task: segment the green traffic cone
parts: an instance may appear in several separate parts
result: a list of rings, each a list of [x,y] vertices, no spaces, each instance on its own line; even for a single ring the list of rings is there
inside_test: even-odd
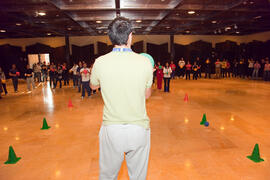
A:
[[[8,160],[4,163],[7,164],[14,164],[18,162],[21,158],[22,157],[17,157],[14,151],[12,146],[9,146],[9,153]]]
[[[46,119],[45,117],[43,120],[43,125],[41,129],[41,130],[45,130],[50,128],[50,126],[48,126]]]
[[[261,158],[260,155],[259,148],[258,144],[255,144],[253,151],[251,156],[248,156],[246,157],[253,161],[257,163],[258,162],[264,161],[265,160]]]
[[[204,125],[205,123],[206,121],[207,123],[206,114],[203,114],[203,117],[200,123],[200,125]]]

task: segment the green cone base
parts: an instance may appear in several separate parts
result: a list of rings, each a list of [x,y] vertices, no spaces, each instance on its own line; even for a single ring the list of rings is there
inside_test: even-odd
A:
[[[46,130],[52,128],[49,126],[47,127],[42,127],[41,130]]]
[[[22,157],[18,157],[14,160],[9,160],[4,163],[5,164],[16,164],[21,158]]]
[[[251,156],[247,156],[248,159],[252,160],[252,161],[257,163],[260,162],[264,161],[264,159],[260,158],[258,159]]]

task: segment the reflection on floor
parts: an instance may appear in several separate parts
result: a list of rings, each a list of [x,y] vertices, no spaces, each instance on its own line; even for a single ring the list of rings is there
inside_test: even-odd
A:
[[[270,180],[270,167],[269,163],[270,155],[270,118],[269,114],[270,102],[270,83],[241,80],[202,80],[196,81],[173,80],[170,93],[154,90],[153,95],[147,102],[148,113],[151,119],[152,136],[151,141],[151,150],[148,179],[154,180]],[[41,85],[31,93],[13,94],[9,85],[9,95],[0,100],[0,180],[52,180],[56,179],[67,180],[98,180],[98,134],[101,123],[103,103],[99,93],[90,98],[81,99],[79,94],[71,86],[51,91],[48,85]],[[8,156],[8,148],[11,144],[14,148],[16,154],[22,158],[16,165],[3,165]],[[261,156],[266,161],[259,163],[254,163],[245,157],[251,154],[255,143],[259,144]],[[122,166],[118,179],[123,180],[128,179],[126,164]],[[209,127],[199,126],[203,113],[205,113],[210,124]],[[43,117],[45,117],[52,128],[45,131],[41,131]],[[67,103],[71,98],[74,108],[68,108]],[[189,96],[189,100],[186,104],[183,99],[186,92]],[[27,85],[23,84],[21,89]]]

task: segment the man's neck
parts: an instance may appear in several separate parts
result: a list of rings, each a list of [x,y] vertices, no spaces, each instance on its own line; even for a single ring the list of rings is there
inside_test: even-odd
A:
[[[114,48],[132,48],[128,45],[115,45]]]

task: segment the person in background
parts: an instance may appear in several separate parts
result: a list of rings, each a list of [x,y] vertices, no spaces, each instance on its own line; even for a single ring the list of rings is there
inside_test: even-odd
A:
[[[215,63],[215,68],[216,78],[220,78],[221,74],[221,63],[219,59],[217,59],[217,61]]]
[[[172,71],[171,76],[172,79],[174,79],[175,75],[176,66],[172,60],[170,66],[170,67]]]
[[[56,78],[55,87],[56,88],[59,81],[59,83],[60,88],[62,88],[62,84],[63,74],[63,70],[61,65],[58,65],[56,73],[56,77],[54,78]]]
[[[55,71],[57,71],[54,65],[55,64],[51,64],[49,70],[50,85],[51,88],[55,88],[56,86],[56,76],[57,72]]]
[[[69,71],[71,73],[72,72],[73,85],[73,89],[74,88],[78,86],[78,81],[77,70],[78,66],[75,62],[73,66]]]
[[[82,81],[80,71],[83,67],[82,63],[80,60],[79,65],[77,69],[77,73],[78,85],[78,92],[82,92],[81,91],[82,82],[81,84]]]
[[[88,67],[87,69],[87,64],[85,63],[83,63],[83,66],[80,71],[81,76],[82,92],[82,100],[85,96],[85,90],[87,91],[88,95],[89,98],[91,96],[90,81],[90,73],[91,71]]]
[[[162,89],[162,85],[163,73],[163,67],[162,67],[160,62],[157,62],[157,66],[155,67],[156,69],[157,85],[157,89],[161,90]]]
[[[259,72],[259,76],[263,78],[264,76],[264,71],[265,63],[265,59],[261,59],[261,67]]]
[[[179,77],[180,77],[184,78],[185,74],[185,62],[183,58],[181,58],[178,63],[179,67]]]
[[[196,61],[197,68],[198,66],[197,70],[197,74],[200,79],[201,77],[201,64],[200,59],[201,58],[197,57],[195,63]]]
[[[225,76],[229,78],[230,78],[231,74],[230,76],[230,70],[231,66],[229,61],[227,59],[226,62],[226,72],[225,70],[226,75]]]
[[[244,59],[241,59],[239,63],[239,74],[240,78],[243,78],[244,80],[245,76],[245,64]]]
[[[0,66],[0,75],[2,87],[5,93],[6,96],[8,93],[6,86],[6,77],[4,72]]]
[[[195,61],[192,67],[193,75],[193,80],[197,80],[198,78],[198,66],[196,61]]]
[[[170,75],[172,75],[172,71],[171,66],[170,68],[168,61],[165,65],[164,69],[163,67],[163,72],[164,76],[163,74],[164,82],[164,92],[169,92],[170,84],[170,80],[172,76]]]
[[[252,74],[254,69],[254,60],[253,59],[249,59],[248,62],[248,72],[247,76],[248,78],[252,78]]]
[[[190,77],[192,66],[189,61],[188,61],[186,65],[185,64],[186,76],[186,80],[189,78],[190,81]]]
[[[269,60],[264,61],[266,62],[264,68],[264,81],[270,81],[270,67]]]
[[[221,63],[221,70],[222,78],[223,78],[227,77],[226,72],[226,67],[227,63],[225,59],[223,59],[223,61]]]
[[[35,88],[35,82],[33,78],[33,70],[31,69],[29,63],[26,68],[25,76],[26,78],[27,86],[27,90],[30,91],[31,91],[31,84],[32,86],[33,91]]]
[[[41,80],[41,68],[38,62],[37,64],[33,64],[34,75],[34,79],[36,82],[40,82]]]
[[[42,82],[47,82],[48,70],[45,62],[44,62],[41,67],[42,78]]]
[[[207,78],[207,75],[210,80],[211,76],[211,62],[209,58],[207,58],[205,62],[205,66],[206,64],[205,69],[205,78]]]
[[[238,70],[238,63],[236,59],[234,59],[232,67],[232,72],[233,70],[232,75],[232,77],[237,77],[238,73],[237,74]]]
[[[2,91],[3,93],[2,86],[2,80],[0,75],[0,99],[2,99]]]
[[[261,67],[261,64],[260,66],[259,61],[256,61],[255,65],[254,63],[254,69],[252,75],[252,79],[258,79],[259,75],[259,71]]]
[[[9,76],[11,76],[12,80],[15,93],[19,92],[18,91],[18,78],[20,75],[20,73],[17,69],[15,63],[14,65],[13,63],[12,68],[9,72]]]
[[[63,63],[62,68],[63,72],[63,76],[64,86],[69,86],[69,76],[67,68],[67,64],[65,63]]]

